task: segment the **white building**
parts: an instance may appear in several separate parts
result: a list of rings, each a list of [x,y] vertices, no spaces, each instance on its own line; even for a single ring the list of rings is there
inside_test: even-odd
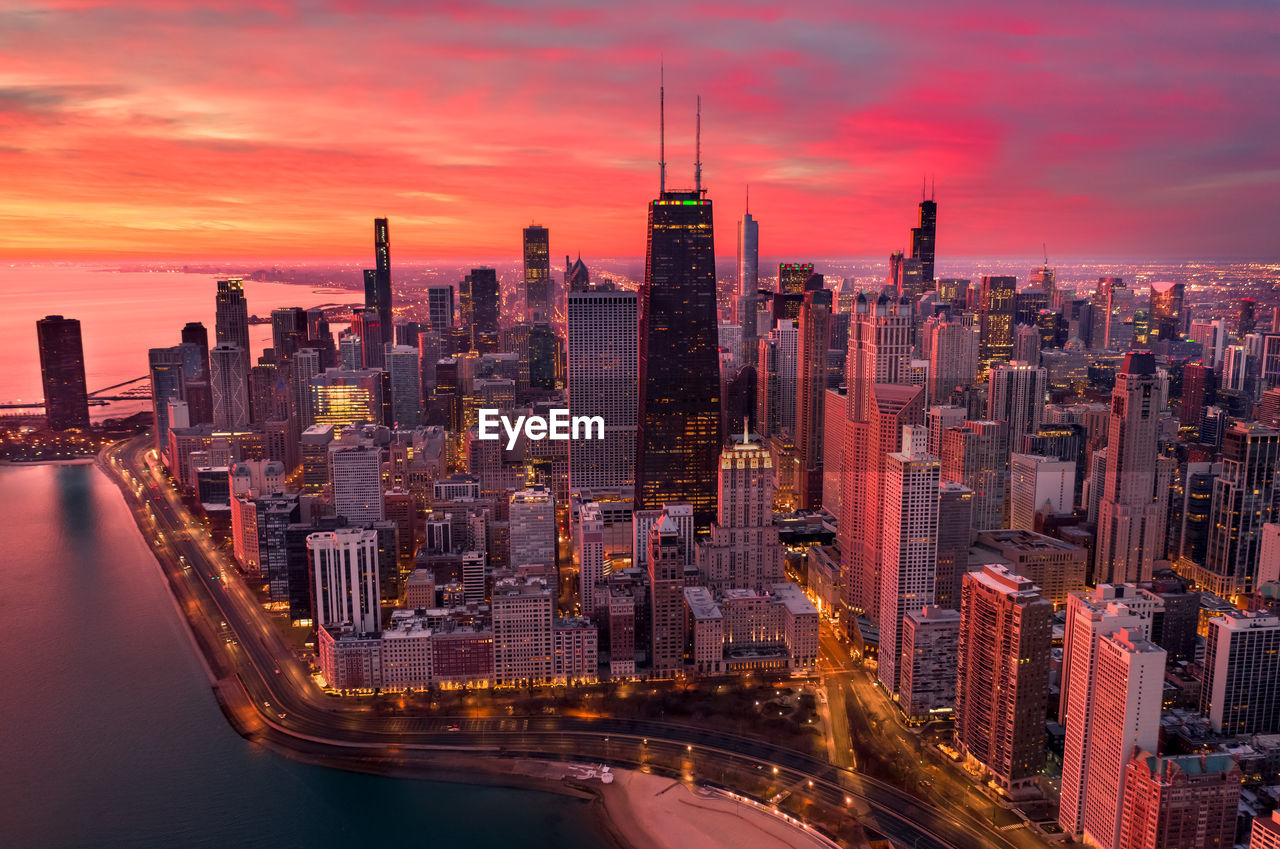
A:
[[[557,572],[557,533],[554,496],[550,490],[542,486],[535,486],[511,494],[509,508],[510,566],[515,567],[531,567],[539,574],[554,577]]]
[[[354,526],[384,520],[384,510],[380,449],[370,445],[335,442],[330,445],[328,460],[328,470],[335,513],[344,517]]]
[[[312,566],[316,623],[317,628],[350,626],[357,634],[374,634],[380,630],[380,621],[377,531],[350,528],[342,528],[337,530],[313,533],[307,537],[306,543]]]
[[[579,571],[579,589],[580,611],[583,616],[594,616],[596,608],[596,587],[605,579],[604,521],[600,505],[594,502],[586,502],[581,506],[574,528],[574,542]]]
[[[1035,521],[1037,514],[1070,512],[1074,505],[1075,463],[1045,456],[1014,453],[1011,457],[1010,476],[1010,529],[1035,530]]]
[[[883,494],[884,502],[879,623],[881,648],[878,664],[878,677],[890,694],[898,693],[902,619],[905,614],[934,603],[937,547],[940,471],[939,459],[927,453],[927,430],[922,426],[905,425],[902,429],[902,451],[889,454],[886,459]]]

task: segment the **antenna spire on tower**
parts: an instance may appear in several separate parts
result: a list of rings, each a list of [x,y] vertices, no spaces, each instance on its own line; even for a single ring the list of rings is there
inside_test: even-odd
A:
[[[935,191],[936,187],[936,181],[934,176],[931,176],[930,183],[930,200],[933,201],[936,199]]]
[[[665,191],[665,97],[664,88],[665,74],[664,63],[660,61],[660,159],[659,163],[660,175],[660,197]]]
[[[749,184],[746,184],[746,211],[749,215]]]
[[[701,172],[700,149],[700,104],[701,100],[700,95],[697,96],[696,119],[696,149],[695,172],[695,191],[700,194],[701,192]]]

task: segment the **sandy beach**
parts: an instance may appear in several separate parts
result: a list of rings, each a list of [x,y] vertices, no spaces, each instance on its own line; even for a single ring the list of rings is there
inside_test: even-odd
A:
[[[716,795],[703,796],[675,779],[628,770],[614,770],[615,781],[601,789],[608,822],[626,843],[637,849],[828,849],[833,845],[813,832],[805,830],[763,810]]]

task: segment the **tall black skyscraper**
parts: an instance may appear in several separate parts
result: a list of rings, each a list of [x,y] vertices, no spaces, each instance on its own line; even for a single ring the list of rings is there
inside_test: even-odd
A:
[[[48,426],[54,430],[89,427],[89,416],[84,361],[80,324],[79,320],[64,318],[60,315],[51,315],[37,321],[38,346]]]
[[[660,163],[660,196],[649,204],[646,273],[640,290],[638,356],[639,405],[635,495],[636,509],[659,509],[664,502],[691,501],[697,527],[708,528],[716,513],[717,462],[722,447],[712,204],[701,188],[699,154],[693,191],[666,191],[664,161]]]
[[[181,343],[195,345],[200,349],[201,369],[200,377],[206,381],[209,376],[209,347],[207,330],[201,322],[188,322],[181,331]]]
[[[217,281],[215,325],[215,340],[217,344],[234,344],[246,351],[250,350],[247,306],[241,278],[229,278]]]
[[[496,271],[491,268],[473,268],[460,285],[459,298],[462,321],[470,337],[472,350],[486,353],[497,349],[499,338],[499,316],[500,290]]]
[[[526,308],[525,316],[528,321],[549,320],[551,308],[551,288],[549,246],[549,238],[547,229],[537,225],[532,225],[523,229],[523,249]]]
[[[924,288],[932,290],[935,277],[935,252],[937,205],[932,197],[922,200],[919,206],[919,219],[918,226],[912,229],[912,242],[911,257],[920,260]]]
[[[375,251],[375,268],[364,271],[365,297],[365,309],[377,309],[382,335],[381,344],[390,344],[394,338],[393,333],[390,252],[388,218],[374,218]]]

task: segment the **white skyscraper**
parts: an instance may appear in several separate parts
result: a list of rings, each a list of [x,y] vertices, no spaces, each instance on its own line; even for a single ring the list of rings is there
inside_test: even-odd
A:
[[[378,448],[371,445],[347,444],[336,442],[331,444],[328,460],[330,481],[335,512],[344,517],[353,525],[362,525],[369,522],[380,521],[384,518],[384,507],[381,470],[381,454]]]
[[[922,426],[903,426],[903,451],[888,454],[883,489],[884,503],[880,600],[880,639],[883,650],[879,655],[878,676],[890,694],[898,694],[902,623],[904,615],[934,603],[939,501],[940,461],[927,453],[927,430]]]
[[[1068,594],[1060,695],[1059,716],[1066,730],[1064,750],[1059,822],[1068,834],[1078,835],[1084,831],[1090,768],[1089,747],[1097,731],[1096,724],[1110,724],[1113,730],[1120,727],[1112,714],[1098,714],[1099,701],[1095,697],[1099,674],[1099,644],[1103,638],[1124,630],[1131,635],[1149,638],[1155,614],[1163,612],[1163,603],[1158,595],[1130,584],[1101,584],[1096,589]],[[1101,683],[1104,688],[1127,683],[1109,680]],[[1117,796],[1110,801],[1113,812],[1119,807]],[[1158,697],[1155,718],[1158,727]],[[1157,680],[1162,679],[1163,661]],[[1128,758],[1121,759],[1121,769]]]
[[[1099,504],[1095,577],[1100,582],[1138,581],[1150,579],[1155,559],[1163,555],[1167,488],[1158,487],[1157,460],[1158,421],[1162,408],[1153,354],[1149,352],[1128,352],[1113,392],[1107,443],[1108,453],[1104,487]]]
[[[596,607],[596,585],[604,580],[605,574],[604,521],[600,505],[593,502],[587,502],[580,508],[577,522],[574,529],[574,541],[579,567],[579,583],[580,615],[590,617],[594,615]]]
[[[1012,451],[1022,451],[1022,435],[1039,432],[1042,423],[1047,381],[1047,370],[1042,367],[1035,367],[1023,362],[1008,362],[993,365],[990,371],[990,384],[988,400],[988,420],[1008,423],[1008,443]]]
[[[1120,812],[1127,766],[1136,748],[1155,752],[1159,737],[1166,652],[1146,639],[1139,629],[1123,629],[1099,638],[1094,683],[1091,693],[1093,722],[1085,756],[1088,762],[1087,781],[1084,790],[1084,838],[1087,843],[1108,849],[1118,846],[1121,821]]]
[[[379,599],[377,531],[351,528],[309,534],[306,543],[312,566],[316,623],[317,627],[351,626],[358,634],[375,634],[381,630]]]
[[[571,289],[567,296],[567,339],[566,360],[569,407],[572,416],[600,416],[604,422],[604,439],[575,439],[569,443],[569,487],[578,489],[632,487],[634,483],[637,417],[637,293],[614,288],[611,284],[597,284],[589,287]]]
[[[554,577],[557,573],[557,559],[556,555],[557,537],[554,496],[550,490],[542,486],[535,486],[511,494],[509,508],[510,565],[514,567],[538,567],[545,576]]]
[[[1010,528],[1029,530],[1035,530],[1035,518],[1039,512],[1055,513],[1070,512],[1074,505],[1075,462],[1037,455],[1015,453],[1011,455],[1010,476]]]
[[[231,343],[217,344],[210,352],[211,388],[214,428],[220,430],[236,430],[246,428],[250,419],[248,390],[249,354],[247,350]]]
[[[404,429],[416,428],[420,423],[421,399],[421,374],[418,349],[411,346],[398,345],[389,347],[385,356],[386,368],[389,374],[392,412],[392,419],[396,427]]]

